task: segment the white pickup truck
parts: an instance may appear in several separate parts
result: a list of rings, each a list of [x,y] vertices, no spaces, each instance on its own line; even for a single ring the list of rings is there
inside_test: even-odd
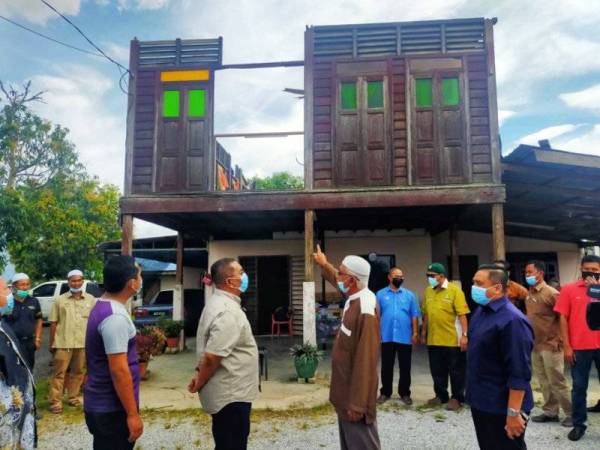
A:
[[[34,287],[30,292],[31,295],[39,300],[44,321],[47,321],[54,302],[58,297],[69,290],[69,288],[67,280],[57,280],[42,283]],[[99,297],[103,292],[103,290],[99,284],[85,279],[83,287],[85,292],[89,293],[95,297]]]

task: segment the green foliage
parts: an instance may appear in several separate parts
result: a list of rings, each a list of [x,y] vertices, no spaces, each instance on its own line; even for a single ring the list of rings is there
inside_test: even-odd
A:
[[[183,325],[181,321],[176,321],[162,317],[158,320],[157,325],[164,333],[167,338],[172,338],[179,337],[180,333],[183,329]]]
[[[253,177],[252,182],[255,189],[260,190],[298,190],[304,188],[304,181],[302,177],[294,175],[288,172],[278,172],[267,178]]]
[[[321,361],[323,358],[323,351],[320,350],[315,346],[308,343],[301,344],[297,344],[290,348],[290,355],[295,359],[308,360],[312,360]]]

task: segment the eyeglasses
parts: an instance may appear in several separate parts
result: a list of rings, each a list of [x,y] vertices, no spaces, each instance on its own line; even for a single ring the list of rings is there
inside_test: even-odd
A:
[[[434,273],[427,273],[424,275],[428,278],[431,277],[435,277],[439,275],[440,274]]]

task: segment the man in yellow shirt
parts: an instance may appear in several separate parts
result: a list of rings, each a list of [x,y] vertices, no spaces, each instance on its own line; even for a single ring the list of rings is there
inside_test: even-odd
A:
[[[54,353],[53,375],[50,383],[49,396],[51,412],[58,414],[62,412],[62,405],[63,389],[65,382],[65,376],[70,366],[67,384],[68,403],[71,407],[80,405],[79,395],[84,376],[85,356],[85,337],[88,318],[91,310],[95,303],[95,298],[83,291],[83,273],[77,269],[68,273],[69,291],[57,298],[49,315],[50,329],[50,351]]]
[[[464,401],[465,377],[465,354],[468,342],[467,333],[468,326],[466,315],[470,312],[463,291],[456,285],[447,281],[445,267],[439,263],[431,263],[427,269],[427,277],[429,285],[425,290],[422,310],[423,316],[422,342],[428,346],[429,363],[434,385],[435,397],[427,403],[431,405],[447,404],[447,409],[456,412]],[[450,380],[452,396],[448,395],[448,376]]]

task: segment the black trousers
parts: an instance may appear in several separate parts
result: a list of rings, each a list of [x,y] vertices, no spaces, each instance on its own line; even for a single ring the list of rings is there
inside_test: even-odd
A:
[[[505,430],[506,420],[506,415],[498,415],[485,412],[472,408],[471,411],[479,446],[481,450],[526,450],[527,448],[524,437],[524,432],[520,437],[513,439],[508,438]]]
[[[411,367],[412,345],[389,342],[384,342],[381,347],[381,374],[382,386],[380,392],[383,396],[391,397],[392,393],[392,386],[395,361],[397,356],[399,368],[399,376],[398,393],[401,397],[406,396],[410,396],[411,374]]]
[[[23,358],[24,357],[32,372],[34,368],[35,358],[35,346],[34,339],[32,338],[30,339],[19,339],[19,343]]]
[[[466,358],[464,353],[457,347],[433,346],[428,346],[429,362],[434,385],[434,390],[436,397],[440,398],[443,403],[447,403],[449,399],[448,390],[448,377],[450,378],[451,392],[451,398],[455,399],[462,403],[464,402],[464,397],[466,370]]]
[[[128,442],[129,432],[127,424],[127,417],[124,411],[102,413],[90,412],[85,411],[85,418],[88,429],[93,436],[93,450],[133,450],[135,443]]]
[[[225,406],[217,413],[212,415],[212,431],[215,444],[215,450],[246,450],[248,437],[250,432],[250,421],[251,403],[245,402],[233,402]]]

